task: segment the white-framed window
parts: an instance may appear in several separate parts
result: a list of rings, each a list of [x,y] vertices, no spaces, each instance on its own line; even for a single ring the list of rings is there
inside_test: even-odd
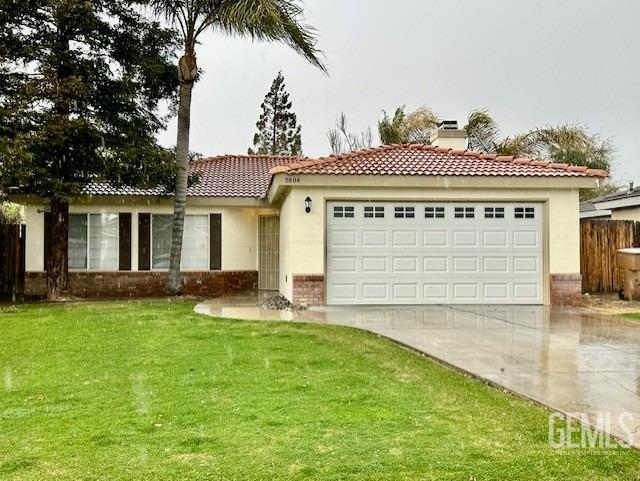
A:
[[[415,218],[415,208],[411,206],[397,206],[395,207],[394,208],[394,217],[397,218]]]
[[[200,270],[209,270],[209,215],[185,215],[184,222],[183,241],[181,265],[181,269]],[[173,216],[165,214],[153,214],[151,221],[151,251],[152,269],[169,269],[172,236],[172,230]]]
[[[384,206],[365,206],[364,209],[364,217],[367,218],[384,218],[384,214],[385,210]]]
[[[425,218],[445,218],[445,208],[442,206],[426,206],[425,209]]]
[[[354,206],[334,206],[333,211],[333,218],[355,218],[355,210]]]
[[[504,207],[485,207],[484,212],[484,214],[485,218],[490,219],[501,219],[505,217],[505,211]]]
[[[69,238],[68,253],[70,269],[85,270],[102,270],[106,271],[117,270],[119,266],[119,215],[115,213],[101,213],[97,214],[69,214]]]
[[[517,219],[534,219],[535,217],[535,208],[533,207],[515,207],[514,212],[514,217]]]
[[[474,218],[475,216],[475,208],[473,207],[455,207],[454,210],[454,217],[457,218]]]

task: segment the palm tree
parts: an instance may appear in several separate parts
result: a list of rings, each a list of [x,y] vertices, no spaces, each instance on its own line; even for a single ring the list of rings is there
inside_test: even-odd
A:
[[[492,116],[485,110],[476,110],[469,115],[466,127],[469,150],[521,157],[530,157],[565,163],[585,165],[591,168],[609,170],[614,149],[609,141],[589,132],[587,127],[577,124],[539,127],[510,137],[501,138],[498,126]]]
[[[584,165],[591,168],[611,171],[614,149],[610,141],[592,133],[584,126],[577,124],[540,127],[510,137],[500,138],[500,132],[497,124],[487,110],[476,110],[469,115],[466,127],[469,150],[510,156],[534,158],[573,165]],[[600,187],[592,189],[584,189],[580,191],[580,200],[583,201],[618,190],[618,186],[613,181],[604,181]]]
[[[177,173],[176,178],[172,241],[170,260],[169,279],[167,287],[169,293],[173,295],[180,293],[182,287],[180,267],[188,175],[190,116],[192,93],[193,87],[198,75],[198,67],[196,57],[196,45],[201,34],[208,30],[220,31],[229,35],[247,37],[254,40],[281,42],[291,47],[313,65],[326,72],[325,67],[321,60],[321,53],[317,48],[314,28],[301,23],[303,10],[294,0],[150,0],[150,6],[156,14],[163,17],[178,30],[184,50],[178,64],[178,77],[180,81],[176,154]]]
[[[378,123],[378,129],[381,140],[383,144],[429,144],[431,133],[438,128],[440,121],[438,117],[430,108],[423,106],[414,111],[406,114],[403,106],[397,108],[393,117],[389,117],[386,111],[382,111],[383,117]]]

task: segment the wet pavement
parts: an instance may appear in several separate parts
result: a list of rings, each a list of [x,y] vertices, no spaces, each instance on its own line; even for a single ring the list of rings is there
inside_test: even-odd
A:
[[[634,431],[634,444],[640,448],[640,322],[613,317],[588,315],[575,310],[532,306],[366,306],[314,308],[306,311],[271,311],[257,308],[255,298],[249,297],[215,299],[196,306],[196,312],[227,318],[262,320],[300,321],[354,327],[382,335],[564,413],[586,413],[594,424],[599,415],[608,415],[611,421],[609,432],[626,440],[629,436],[617,421],[621,414],[628,413],[623,423]]]

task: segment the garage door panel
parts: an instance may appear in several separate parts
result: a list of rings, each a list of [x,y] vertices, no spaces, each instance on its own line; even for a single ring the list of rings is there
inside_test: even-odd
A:
[[[474,300],[479,299],[478,292],[478,283],[453,282],[453,294],[456,299],[465,300]]]
[[[533,256],[529,256],[523,257],[519,256],[515,256],[513,259],[514,269],[513,267],[514,273],[535,273],[539,272],[539,265],[540,261],[539,257]]]
[[[385,283],[363,283],[362,288],[362,294],[363,300],[373,303],[386,302],[389,300],[388,289],[388,285]]]
[[[330,261],[332,264],[334,272],[345,273],[357,273],[357,256],[333,256]]]
[[[484,293],[484,298],[488,300],[492,300],[498,302],[505,301],[509,299],[509,287],[508,283],[486,283],[483,285]]]
[[[538,232],[535,230],[517,230],[513,232],[513,247],[517,248],[520,247],[538,247]]]
[[[364,274],[379,273],[388,273],[387,262],[387,256],[367,256],[362,258],[362,271]]]
[[[483,247],[491,248],[492,247],[508,247],[508,235],[507,231],[503,230],[497,230],[495,231],[483,231],[482,235],[483,241]]]
[[[362,231],[362,245],[365,247],[388,247],[388,233],[383,230],[372,230],[366,229]]]
[[[418,301],[418,283],[393,283],[393,298],[403,301]]]
[[[508,273],[509,269],[509,260],[507,256],[498,256],[500,257],[492,256],[484,256],[483,261],[483,268],[485,273]]]
[[[538,285],[534,283],[514,283],[514,296],[519,298],[536,299],[538,296]]]
[[[469,230],[453,230],[453,247],[477,247],[478,243],[478,232]]]
[[[430,301],[445,302],[449,299],[449,285],[445,283],[424,283],[423,286],[423,297],[426,301]]]
[[[336,283],[331,286],[329,290],[329,294],[330,298],[340,302],[345,302],[345,301],[350,303],[358,301],[357,290],[358,287],[356,282],[351,283]]]
[[[429,273],[444,273],[448,271],[448,256],[430,256],[423,258],[423,272],[428,274]]]
[[[416,230],[394,230],[392,234],[393,239],[392,244],[395,247],[412,247],[417,246],[417,234]]]
[[[357,247],[357,231],[344,229],[333,231],[331,236],[329,236],[329,245],[337,247]]]
[[[393,257],[393,272],[398,273],[414,273],[418,272],[418,258],[414,256],[408,257],[404,256],[402,257]]]
[[[329,304],[420,304],[453,303],[542,304],[542,279],[543,265],[542,252],[541,209],[539,204],[519,204],[470,202],[442,204],[411,202],[352,203],[341,202],[340,206],[353,206],[353,217],[333,219],[330,202],[327,232],[327,300]],[[374,206],[379,218],[365,218],[365,206]],[[409,209],[413,207],[413,217],[404,217]],[[521,215],[530,217],[515,218],[518,206]],[[459,212],[469,217],[454,217]],[[434,205],[443,208],[436,212]],[[534,209],[525,212],[525,206]],[[426,217],[437,214],[443,217]]]
[[[423,245],[426,247],[448,247],[448,233],[446,230],[442,230],[426,230],[423,234]]]
[[[453,273],[478,273],[478,257],[463,257],[453,256]]]

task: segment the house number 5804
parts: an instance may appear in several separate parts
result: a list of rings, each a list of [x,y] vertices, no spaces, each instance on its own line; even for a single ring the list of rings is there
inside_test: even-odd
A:
[[[285,179],[285,183],[288,184],[299,184],[300,182],[300,178],[298,177],[286,177]]]

